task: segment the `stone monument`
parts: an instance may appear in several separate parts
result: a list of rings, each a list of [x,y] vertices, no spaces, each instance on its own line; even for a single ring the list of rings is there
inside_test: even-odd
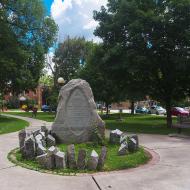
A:
[[[98,114],[92,91],[89,85],[86,81],[79,79],[74,79],[69,82],[61,88],[58,99],[58,105],[56,118],[52,126],[52,133],[58,142],[65,143],[79,143],[86,142],[91,140],[94,127],[98,127],[98,131],[104,138],[105,127],[104,123]]]

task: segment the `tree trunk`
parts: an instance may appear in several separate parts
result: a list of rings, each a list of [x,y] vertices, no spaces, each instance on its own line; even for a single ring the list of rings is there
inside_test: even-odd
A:
[[[131,115],[134,115],[135,111],[135,104],[134,106],[135,103],[132,99],[131,104]]]
[[[109,113],[109,105],[110,104],[106,103],[106,114],[108,117]]]
[[[167,128],[171,128],[172,126],[172,120],[171,107],[171,101],[170,100],[166,102],[166,106],[167,116]]]

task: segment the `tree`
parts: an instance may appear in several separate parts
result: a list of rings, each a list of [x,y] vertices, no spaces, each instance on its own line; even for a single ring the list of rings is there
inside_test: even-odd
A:
[[[167,126],[171,128],[172,122],[171,111],[171,107],[174,102],[184,98],[189,92],[190,87],[189,84],[190,74],[189,76],[190,62],[190,0],[142,0],[108,0],[108,8],[102,7],[101,12],[95,12],[94,15],[95,20],[99,21],[99,27],[96,29],[95,34],[103,39],[105,46],[110,48],[112,52],[118,48],[120,52],[118,56],[126,62],[120,62],[120,64],[108,65],[113,75],[118,76],[117,80],[122,83],[126,78],[124,74],[124,69],[127,74],[131,73],[138,78],[140,85],[143,82],[143,87],[150,96],[156,100],[163,103],[166,107],[167,111]],[[115,75],[112,69],[115,65],[118,69]],[[138,85],[139,89],[142,86]]]
[[[105,72],[104,65],[106,65],[104,57],[106,53],[106,52],[101,44],[97,45],[96,45],[87,60],[87,64],[85,66],[80,72],[79,74],[80,78],[85,79],[90,85],[92,89],[96,101],[100,101],[104,102],[106,106],[107,114],[108,114],[109,109],[108,109],[110,104],[114,102],[119,102],[119,101],[124,99],[123,93],[119,91],[119,85],[115,84],[112,78],[111,74],[107,73],[107,75]]]
[[[57,81],[57,80],[60,76],[63,77],[66,82],[74,78],[78,75],[78,73],[85,63],[88,56],[92,50],[93,46],[94,46],[93,42],[87,41],[83,38],[72,38],[68,37],[64,42],[59,44],[58,48],[56,49],[54,59],[53,59],[55,64],[53,72],[54,74],[55,81]]]
[[[18,93],[23,90],[28,88],[32,89],[37,85],[42,69],[44,65],[44,55],[52,45],[56,39],[57,27],[54,21],[50,17],[46,17],[43,5],[40,0],[27,1],[29,0],[2,0],[0,3],[0,62],[1,65],[0,70],[0,88],[1,92],[11,91],[14,93]]]

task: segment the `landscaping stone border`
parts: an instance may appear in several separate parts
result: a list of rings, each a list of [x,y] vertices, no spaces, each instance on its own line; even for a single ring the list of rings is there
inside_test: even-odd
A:
[[[96,172],[92,171],[88,171],[88,173],[70,173],[58,172],[45,169],[39,168],[35,168],[24,163],[17,161],[16,157],[15,155],[18,150],[19,152],[19,148],[14,149],[10,151],[7,157],[9,161],[13,163],[17,166],[20,166],[27,169],[40,172],[54,175],[67,176],[86,176],[103,175],[115,173],[123,173],[132,172],[138,170],[145,169],[151,167],[152,167],[157,164],[160,160],[160,155],[151,149],[144,147],[143,147],[145,151],[148,155],[150,159],[149,159],[147,163],[143,164],[140,165],[134,168],[124,169],[120,170],[106,171],[98,171]]]

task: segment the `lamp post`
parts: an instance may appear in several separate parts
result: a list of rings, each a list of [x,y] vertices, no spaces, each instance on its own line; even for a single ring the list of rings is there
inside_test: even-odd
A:
[[[60,86],[62,87],[64,85],[65,81],[62,77],[59,77],[57,81]]]

